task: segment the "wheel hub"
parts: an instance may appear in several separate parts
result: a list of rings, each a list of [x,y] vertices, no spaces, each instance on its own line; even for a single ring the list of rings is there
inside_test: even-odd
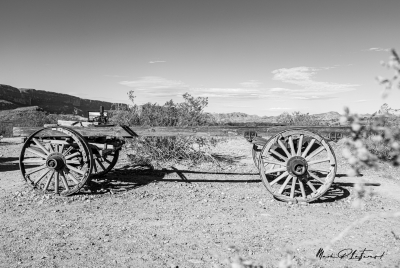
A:
[[[51,169],[58,170],[60,170],[64,168],[66,164],[66,161],[64,156],[60,153],[52,153],[47,157],[46,162],[46,166]]]
[[[299,156],[294,156],[290,158],[287,163],[287,170],[289,174],[296,177],[304,175],[307,171],[308,167],[307,161],[303,157]]]

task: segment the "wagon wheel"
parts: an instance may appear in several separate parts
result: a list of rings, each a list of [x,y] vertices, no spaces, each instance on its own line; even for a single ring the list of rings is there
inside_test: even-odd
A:
[[[99,177],[104,175],[111,171],[112,169],[116,164],[118,160],[119,156],[119,150],[112,151],[102,152],[97,149],[92,149],[93,155],[93,165],[92,176],[95,177]]]
[[[86,141],[80,134],[75,131],[65,127],[57,127],[55,128],[44,128],[32,134],[26,141],[21,151],[19,161],[20,169],[23,177],[33,188],[38,189],[45,193],[52,193],[67,196],[77,192],[82,188],[88,179],[91,173],[93,160],[93,156]],[[59,132],[57,137],[51,136],[54,131]]]
[[[333,182],[336,174],[336,158],[330,145],[319,135],[309,131],[300,129],[283,131],[267,142],[261,151],[259,160],[260,166],[260,173],[263,183],[268,191],[272,193],[274,197],[280,200],[290,202],[310,202],[315,200],[322,196],[329,188]]]

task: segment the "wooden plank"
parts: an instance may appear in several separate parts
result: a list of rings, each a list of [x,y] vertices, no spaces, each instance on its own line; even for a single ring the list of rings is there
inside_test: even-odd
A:
[[[74,130],[86,137],[103,137],[107,136],[114,137],[131,137],[131,135],[120,126],[116,126],[112,127],[70,127]],[[41,129],[43,129],[39,127],[13,127],[13,137],[26,137]],[[50,128],[40,133],[39,137],[65,137],[65,134],[58,131],[54,128]]]
[[[267,137],[275,135],[282,131],[295,128],[303,128],[320,134],[327,138],[327,134],[335,132],[337,133],[341,133],[346,137],[350,132],[350,127],[323,127],[307,126],[301,127],[295,126],[273,127],[267,127],[263,126],[259,127],[247,127],[225,126],[193,127],[150,127],[134,126],[129,128],[139,136],[222,136],[243,136],[245,131],[253,130],[257,132],[258,136],[262,136]],[[89,137],[102,137],[106,136],[119,137],[133,137],[122,126],[97,126],[81,127],[73,126],[72,128],[84,136]],[[13,137],[25,137],[29,136],[36,131],[42,129],[38,127],[13,127]],[[66,136],[64,134],[50,129],[42,133],[41,136],[56,137]]]

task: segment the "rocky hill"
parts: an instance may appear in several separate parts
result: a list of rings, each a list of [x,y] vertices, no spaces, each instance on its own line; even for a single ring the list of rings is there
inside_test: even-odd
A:
[[[112,103],[108,102],[94,100],[84,99],[70,95],[46,91],[31,89],[17,88],[7,85],[0,84],[0,110],[8,110],[22,107],[37,106],[50,113],[61,114],[59,113],[68,114],[72,114],[86,116],[88,111],[98,111],[100,106],[103,106],[107,110],[111,108]]]

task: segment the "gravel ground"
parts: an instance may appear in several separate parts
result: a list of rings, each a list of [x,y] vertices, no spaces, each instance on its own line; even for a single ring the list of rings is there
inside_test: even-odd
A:
[[[181,164],[154,171],[148,170],[136,170],[129,167],[127,157],[123,154],[116,168],[96,184],[98,190],[85,190],[71,197],[59,197],[43,195],[30,189],[21,179],[17,161],[21,144],[0,144],[0,267],[231,267],[227,263],[238,255],[244,259],[266,267],[276,267],[289,251],[293,257],[294,267],[400,267],[400,217],[391,217],[392,213],[400,211],[400,191],[399,168],[392,168],[384,163],[380,163],[380,170],[366,170],[361,178],[346,177],[347,166],[340,154],[341,144],[332,144],[338,159],[337,182],[320,201],[305,205],[292,205],[274,200],[261,183],[257,170],[252,163],[250,145],[242,139],[231,139],[215,147],[215,153],[236,156],[238,160],[231,164],[225,164],[218,169],[207,163],[193,167]],[[375,195],[367,198],[365,205],[362,209],[352,207],[354,183],[362,179],[366,182],[380,183],[380,186],[366,186]],[[324,252],[325,256],[347,249],[358,250],[352,258],[316,258],[318,250],[328,245],[333,238],[339,238]],[[352,224],[361,219],[366,221],[354,225],[340,240],[339,234]],[[369,258],[355,259],[363,249]]]

